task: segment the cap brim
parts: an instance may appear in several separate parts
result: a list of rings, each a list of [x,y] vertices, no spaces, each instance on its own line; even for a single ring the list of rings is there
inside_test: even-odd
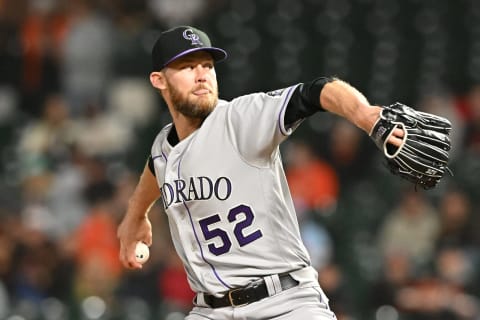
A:
[[[199,51],[205,51],[209,52],[212,56],[215,62],[219,62],[226,59],[227,58],[227,54],[225,50],[219,48],[213,47],[197,47],[199,48],[195,48],[189,49],[180,53],[173,57],[164,64],[164,67],[175,60],[176,60],[186,55]]]

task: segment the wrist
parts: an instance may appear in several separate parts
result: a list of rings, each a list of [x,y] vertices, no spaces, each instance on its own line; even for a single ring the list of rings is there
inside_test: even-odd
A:
[[[364,109],[364,111],[359,113],[359,117],[355,123],[357,126],[369,135],[371,134],[372,130],[380,117],[380,115],[382,108],[377,106],[369,106]]]

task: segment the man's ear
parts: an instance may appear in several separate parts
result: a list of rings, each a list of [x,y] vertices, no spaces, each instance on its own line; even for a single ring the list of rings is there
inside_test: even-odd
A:
[[[163,72],[159,71],[155,71],[150,74],[150,81],[153,87],[154,87],[160,90],[166,89],[166,80]]]

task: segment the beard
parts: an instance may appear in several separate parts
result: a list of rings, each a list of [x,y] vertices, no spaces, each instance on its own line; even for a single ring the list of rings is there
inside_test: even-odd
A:
[[[199,119],[203,120],[212,112],[218,101],[218,89],[216,86],[211,89],[212,94],[207,96],[202,96],[197,99],[192,98],[187,95],[189,94],[184,94],[168,81],[167,80],[167,84],[173,106],[175,109],[177,111],[186,117],[195,119]],[[200,86],[194,89],[204,88],[208,88],[205,86]]]

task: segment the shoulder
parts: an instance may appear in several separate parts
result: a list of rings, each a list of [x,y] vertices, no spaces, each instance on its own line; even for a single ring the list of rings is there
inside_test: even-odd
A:
[[[229,101],[220,99],[218,103],[217,107],[221,107],[221,106],[225,107],[238,104],[249,101],[253,101],[272,100],[283,99],[288,96],[293,92],[296,87],[300,85],[300,84],[295,84],[291,86],[283,88],[265,92],[261,91],[246,94],[236,97]]]
[[[173,123],[168,123],[170,124],[165,125],[159,132],[154,140],[152,150],[157,146],[161,146],[165,140],[166,140],[171,129],[173,125]]]
[[[212,118],[224,116],[228,117],[235,114],[241,115],[242,117],[247,114],[255,115],[259,112],[263,112],[267,110],[274,110],[283,109],[289,100],[298,84],[292,86],[268,92],[256,92],[243,95],[236,97],[229,101],[221,99],[219,100],[214,112],[211,113]]]
[[[220,116],[221,114],[225,114],[229,112],[233,109],[237,109],[240,107],[251,105],[253,104],[255,100],[261,101],[261,96],[265,95],[265,93],[257,92],[259,93],[253,93],[240,96],[236,97],[231,100],[227,100],[219,99],[217,105],[212,113],[209,117],[213,116],[211,115]]]
[[[289,98],[299,84],[297,84],[287,87],[266,92],[257,92],[249,94],[244,95],[236,98],[232,100],[233,103],[237,103],[242,101],[246,101],[271,102],[275,103],[276,102],[284,100]]]

